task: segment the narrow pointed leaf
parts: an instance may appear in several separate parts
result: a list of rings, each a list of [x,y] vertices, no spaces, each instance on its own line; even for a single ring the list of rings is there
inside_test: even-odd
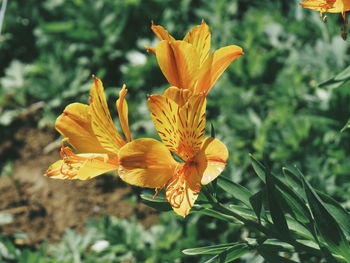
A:
[[[350,128],[350,118],[341,130],[341,132],[343,132],[347,129]]]
[[[265,258],[267,262],[272,263],[297,263],[297,262],[286,258],[278,255],[276,252],[272,253],[271,252],[268,247],[258,247],[257,249],[260,255],[263,256],[264,260]]]
[[[239,243],[234,246],[206,261],[203,263],[227,263],[231,262],[236,259],[246,254],[250,251],[248,245],[244,243]]]
[[[282,208],[286,208],[288,213],[292,215],[295,219],[305,224],[310,222],[311,218],[311,214],[303,199],[300,198],[300,195],[295,192],[292,188],[288,186],[283,182],[276,176],[273,177],[277,190],[280,193],[278,194],[284,196],[283,201],[284,207]]]
[[[266,178],[265,169],[264,165],[257,160],[255,158],[253,155],[249,154],[250,157],[252,162],[252,167],[253,165],[254,170],[259,177],[264,183],[265,181],[265,176]]]
[[[182,252],[187,255],[193,255],[212,254],[218,254],[224,251],[237,245],[236,243],[228,243],[224,244],[216,245],[201,247],[195,248],[191,248],[183,250]]]
[[[209,208],[202,208],[197,206],[193,206],[191,210],[191,213],[196,213],[209,216],[212,217],[231,223],[237,224],[241,224],[241,223],[231,216],[213,209]]]
[[[350,215],[339,203],[329,196],[321,192],[316,190],[317,194],[319,195],[328,211],[330,212],[343,230],[348,238],[350,237]]]
[[[157,196],[157,198],[153,199],[153,196],[152,196],[148,194],[141,194],[142,202],[151,207],[159,211],[163,211],[163,212],[172,210],[172,208],[170,204],[169,204],[167,200],[161,197]]]
[[[210,123],[211,131],[211,137],[214,138],[215,138],[216,134],[215,132],[215,128],[213,124],[214,123]]]
[[[281,204],[283,197],[277,190],[275,185],[275,181],[273,175],[269,172],[267,170],[266,175],[266,180],[267,198],[270,211],[272,220],[276,229],[280,232],[279,233],[285,236],[289,236],[290,235],[286,219],[284,213],[282,209]]]
[[[316,192],[307,181],[303,178],[305,190],[312,213],[319,233],[322,238],[332,252],[342,256],[350,262],[350,247],[341,228],[335,219],[330,213],[325,206],[323,202],[319,196]]]
[[[218,186],[224,190],[228,193],[234,198],[240,201],[249,207],[252,207],[250,203],[250,198],[252,194],[249,190],[242,186],[238,184],[237,184],[230,180],[222,176],[220,176],[217,180]]]
[[[263,209],[263,202],[264,194],[264,190],[262,190],[252,195],[249,199],[249,201],[257,217],[259,222],[261,222],[262,213]]]
[[[284,167],[282,170],[287,182],[289,186],[293,188],[295,192],[299,194],[299,196],[303,198],[306,202],[306,199],[307,201],[302,181],[300,177],[300,173],[297,171],[295,171],[292,169]]]

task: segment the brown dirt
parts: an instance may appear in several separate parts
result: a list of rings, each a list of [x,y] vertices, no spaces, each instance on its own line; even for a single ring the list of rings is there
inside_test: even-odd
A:
[[[112,215],[121,218],[127,218],[135,214],[143,224],[147,227],[153,224],[157,218],[157,212],[139,202],[135,203],[130,200],[135,194],[132,188],[124,183],[117,177],[110,175],[103,175],[88,181],[66,181],[50,179],[42,175],[50,164],[59,159],[59,146],[51,143],[55,140],[56,133],[52,130],[42,131],[34,128],[22,127],[21,129],[13,133],[11,139],[0,142],[0,161],[9,156],[16,156],[14,163],[13,177],[0,176],[0,212],[7,212],[13,214],[16,219],[10,224],[0,226],[0,233],[10,233],[21,231],[27,233],[29,240],[25,241],[17,240],[18,243],[25,242],[29,244],[34,244],[43,240],[56,241],[60,238],[64,230],[69,227],[78,230],[82,230],[86,219],[104,214]]]

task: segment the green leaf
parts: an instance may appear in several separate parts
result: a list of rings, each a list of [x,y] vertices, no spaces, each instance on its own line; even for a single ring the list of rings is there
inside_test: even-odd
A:
[[[227,263],[231,262],[236,259],[246,254],[250,251],[248,245],[244,243],[237,243],[237,244],[208,260],[203,263]]]
[[[64,22],[59,21],[55,22],[51,22],[47,23],[42,26],[42,30],[47,32],[50,33],[60,33],[67,32],[71,31],[74,27],[74,23],[72,21]]]
[[[342,256],[350,262],[350,249],[349,245],[341,228],[338,224],[334,217],[328,211],[320,197],[307,181],[303,177],[304,186],[309,205],[311,209],[316,225],[318,231],[320,235],[331,251],[332,252]]]
[[[261,246],[257,248],[257,249],[259,253],[267,262],[272,263],[297,263],[297,262],[286,258],[279,255],[276,252],[272,253],[271,252],[270,247],[266,246]]]
[[[344,132],[346,129],[350,128],[350,118],[341,130],[340,132]]]
[[[268,171],[266,171],[266,180],[267,198],[272,220],[276,229],[280,232],[279,233],[287,237],[290,236],[290,235],[286,219],[284,213],[282,209],[281,204],[283,197],[277,190],[275,184],[275,179],[272,174]]]
[[[216,245],[201,247],[195,248],[191,248],[183,250],[182,252],[187,255],[193,255],[212,254],[218,254],[228,249],[233,247],[234,245],[238,245],[235,243],[228,243],[224,244]]]
[[[265,189],[256,193],[252,196],[251,196],[249,200],[251,205],[252,206],[255,213],[257,217],[259,222],[261,222],[261,219],[263,211],[263,201],[265,193]]]
[[[210,123],[211,131],[211,137],[214,138],[215,138],[216,135],[215,130],[213,123]]]
[[[220,176],[217,180],[218,185],[224,190],[228,193],[234,198],[240,201],[249,207],[251,207],[250,198],[252,194],[249,190],[242,186],[238,184],[237,184],[230,180],[222,176]]]
[[[294,170],[289,168],[283,167],[282,170],[286,180],[287,184],[292,187],[296,193],[298,193],[300,197],[302,197],[306,202],[306,196],[305,194],[303,185],[302,180],[300,176],[300,172],[298,171],[294,171]]]
[[[285,208],[289,214],[302,223],[306,224],[310,222],[312,217],[309,209],[306,205],[303,199],[300,198],[299,194],[296,193],[293,189],[294,188],[289,187],[276,176],[271,175],[274,177],[274,181],[276,185],[277,191],[280,193],[278,194],[284,196],[283,203],[283,208]],[[291,176],[287,173],[286,177],[287,176]]]
[[[233,217],[229,215],[225,214],[213,209],[209,208],[203,208],[196,205],[192,207],[191,212],[192,213],[198,213],[204,215],[205,215],[219,219],[230,223],[240,224],[242,223],[238,221]]]
[[[325,206],[330,213],[335,219],[338,223],[345,233],[347,237],[350,237],[350,215],[339,203],[329,196],[321,192],[316,190],[316,192],[322,200],[323,201]]]
[[[158,196],[157,197],[156,199],[153,199],[153,196],[148,194],[141,194],[140,197],[142,198],[142,202],[149,206],[158,210],[159,211],[169,211],[173,209],[166,199]]]
[[[257,160],[255,158],[253,155],[249,154],[249,155],[251,159],[253,168],[256,173],[263,182],[265,182],[266,175],[265,173],[265,169],[264,165]]]
[[[347,68],[334,77],[320,84],[319,83],[319,87],[325,87],[330,86],[328,87],[336,88],[340,86],[346,82],[346,81],[350,79],[350,66],[347,67]]]

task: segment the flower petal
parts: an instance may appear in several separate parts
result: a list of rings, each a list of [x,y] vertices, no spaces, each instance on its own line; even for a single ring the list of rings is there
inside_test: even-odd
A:
[[[203,140],[205,131],[206,120],[206,116],[205,112],[206,108],[206,101],[205,96],[199,95],[193,95],[183,107],[181,107],[178,116],[178,132],[180,136],[179,140],[179,144],[177,152],[178,155],[185,160],[189,159],[196,154],[199,150]]]
[[[208,93],[213,86],[217,80],[230,64],[233,61],[237,58],[243,55],[243,51],[241,47],[233,45],[227,46],[219,49],[212,54],[208,58],[201,67],[199,73],[198,82],[195,93]]]
[[[195,84],[197,80],[197,75],[199,68],[199,56],[194,46],[184,41],[176,41],[170,42],[163,40],[157,45],[156,50],[156,55],[158,63],[164,75],[170,84],[179,88],[193,90]]]
[[[94,77],[94,82],[91,89],[90,94],[91,117],[92,119],[92,128],[96,136],[102,147],[111,153],[116,155],[121,147],[126,143],[115,128],[114,124],[109,112],[103,87],[102,82],[98,78]]]
[[[170,35],[168,31],[163,28],[162,26],[158,25],[152,24],[151,28],[152,30],[158,38],[160,40],[165,40],[171,42],[176,40]]]
[[[300,3],[299,3],[303,8],[307,8],[315,10],[322,12],[330,12],[335,13],[339,12],[348,11],[350,6],[350,5],[349,1],[339,0],[304,0],[304,2]]]
[[[107,172],[113,171],[118,169],[118,159],[114,158],[109,158],[108,154],[74,154],[69,147],[62,146],[61,151],[62,160],[57,161],[49,167],[45,174],[47,176],[56,179],[66,179],[70,180],[72,179],[87,180]]]
[[[126,99],[125,101],[125,96],[127,93],[126,85],[124,84],[119,94],[119,98],[116,103],[119,119],[123,132],[126,138],[129,142],[132,140],[129,127],[128,120],[128,107]]]
[[[169,88],[165,90],[164,95],[165,96],[177,103],[180,107],[184,105],[192,95],[192,93],[190,90],[186,89],[180,89],[176,87],[169,87]]]
[[[68,141],[74,148],[83,153],[95,152],[96,153],[106,153],[106,151],[101,145],[98,141],[92,130],[91,125],[91,118],[89,113],[90,107],[87,105],[79,103],[72,103],[66,107],[61,115],[57,119],[55,125],[56,130],[60,132],[62,135],[68,139]]]
[[[183,40],[193,45],[196,49],[200,57],[200,65],[202,65],[204,61],[208,58],[210,52],[211,42],[211,34],[208,26],[205,22],[204,19],[201,24],[192,28],[186,35]]]
[[[173,158],[167,148],[160,142],[153,139],[146,138],[142,139],[137,139],[127,144],[120,149],[119,156],[120,165],[119,170],[119,175],[121,179],[130,184],[142,187],[157,188],[162,188],[168,181],[174,173],[177,163]]]
[[[148,101],[149,106],[151,113],[152,119],[155,125],[159,135],[169,150],[179,155],[182,159],[186,160],[193,156],[200,149],[205,131],[205,111],[206,101],[204,96],[198,95],[191,96],[186,104],[180,107],[172,100],[163,95],[150,95]]]
[[[174,211],[179,215],[184,217],[187,216],[194,203],[197,198],[201,188],[199,179],[196,183],[192,183],[187,179],[192,178],[200,178],[201,174],[197,167],[188,163],[187,162],[184,166],[179,166],[176,173],[168,183],[165,190],[166,198],[171,205]]]
[[[203,175],[201,179],[201,185],[205,185],[213,181],[216,177],[220,175],[226,166],[226,162],[228,158],[228,151],[226,147],[220,140],[208,137],[204,140],[201,149],[200,153],[198,154],[196,158],[201,158],[202,155],[206,161],[206,166]]]

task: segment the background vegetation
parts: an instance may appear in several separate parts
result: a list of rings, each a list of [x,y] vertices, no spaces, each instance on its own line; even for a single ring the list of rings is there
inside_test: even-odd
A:
[[[231,179],[255,192],[261,183],[253,174],[248,152],[275,171],[285,166],[300,168],[314,187],[327,193],[350,209],[350,132],[339,132],[350,116],[350,84],[340,76],[337,80],[326,82],[341,72],[347,76],[350,70],[343,72],[349,64],[349,41],[342,41],[338,15],[329,15],[327,24],[323,23],[318,14],[301,8],[296,1],[220,0],[216,1],[194,0],[148,0],[70,0],[24,1],[14,0],[8,2],[0,43],[0,138],[4,141],[18,118],[34,107],[39,107],[40,117],[36,125],[41,129],[53,126],[55,119],[69,102],[87,102],[92,73],[102,79],[112,106],[122,84],[126,83],[129,90],[129,112],[133,137],[156,136],[146,105],[146,94],[162,92],[167,85],[157,65],[155,57],[145,51],[144,45],[156,45],[155,37],[150,29],[151,21],[164,26],[177,38],[182,38],[189,29],[204,19],[211,27],[213,48],[234,44],[243,47],[245,55],[232,64],[208,96],[208,121],[213,123],[217,135],[229,147],[230,157],[224,176]],[[214,244],[218,242],[232,242],[242,239],[250,231],[228,223],[223,223],[205,216],[191,215],[184,220],[171,213],[161,214],[158,224],[146,230],[135,219],[123,220],[106,216],[98,220],[90,220],[83,235],[68,229],[59,244],[45,244],[29,249],[15,248],[12,236],[0,235],[0,259],[10,262],[162,262],[204,262],[206,257],[190,257],[182,254],[181,249]],[[263,262],[259,256],[248,254],[237,262]],[[3,169],[7,167],[14,157],[10,153],[1,163]],[[107,246],[101,250],[97,245],[102,239]],[[312,257],[307,257],[301,262],[314,262]]]

